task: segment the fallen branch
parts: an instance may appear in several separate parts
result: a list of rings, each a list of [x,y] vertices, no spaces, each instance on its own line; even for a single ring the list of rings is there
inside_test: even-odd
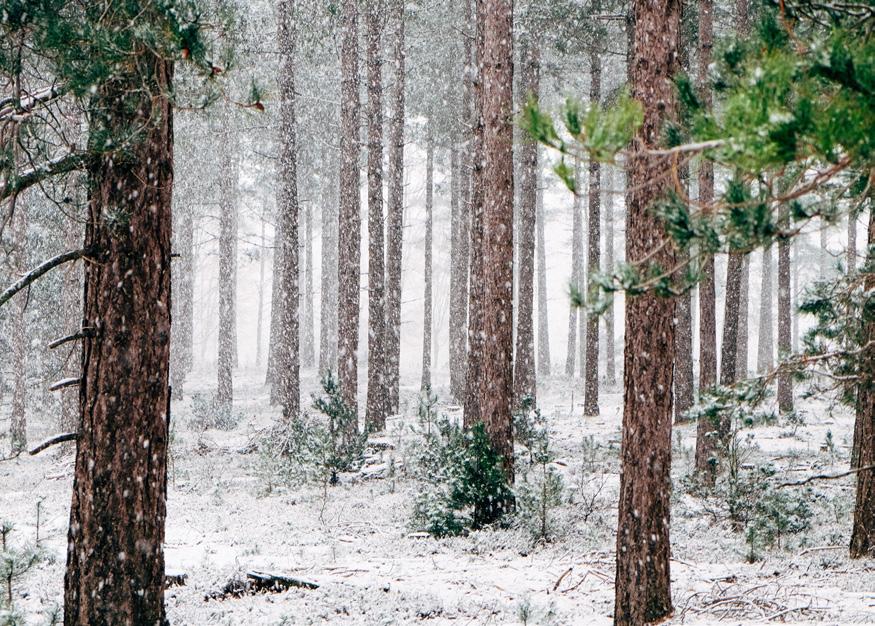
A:
[[[864,467],[854,468],[846,471],[833,474],[818,474],[810,476],[802,480],[782,483],[777,486],[779,488],[795,486],[801,486],[817,480],[831,480],[838,479],[862,472],[875,470],[875,465],[862,466]]]
[[[80,249],[66,252],[49,259],[30,271],[4,290],[0,295],[0,308],[14,296],[53,268],[68,262],[77,260],[88,255],[89,250],[85,249]]]
[[[569,567],[565,572],[560,575],[553,587],[552,591],[556,591],[559,587],[564,578],[573,570],[573,567]]]
[[[71,433],[64,433],[56,435],[45,440],[29,451],[30,456],[35,455],[52,446],[70,441],[74,441],[78,439],[78,433],[69,432]]]

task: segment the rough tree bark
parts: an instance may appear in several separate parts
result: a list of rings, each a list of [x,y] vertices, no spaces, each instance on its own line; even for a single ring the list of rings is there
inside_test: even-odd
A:
[[[158,57],[147,45],[143,45],[107,82],[97,85],[92,100],[96,114],[91,120],[91,132],[108,132],[111,137],[141,128],[139,141],[128,146],[124,159],[102,154],[88,168],[88,214],[84,247],[95,250],[95,260],[84,265],[83,323],[97,332],[82,341],[79,430],[69,528],[64,603],[64,626],[108,626],[112,624],[165,624],[163,547],[166,509],[169,384],[173,146],[171,90],[173,64]],[[108,215],[125,216],[122,229]]]
[[[513,0],[478,0],[478,38],[480,77],[480,108],[482,115],[482,175],[475,178],[475,189],[479,187],[482,194],[482,208],[475,202],[475,214],[481,214],[482,250],[479,263],[473,266],[472,284],[481,284],[481,295],[471,301],[473,327],[481,336],[481,340],[471,342],[467,387],[467,399],[477,398],[475,402],[466,402],[466,418],[471,424],[483,421],[493,447],[502,459],[507,480],[513,482],[513,436],[511,412],[513,383],[513,163]],[[477,360],[478,367],[471,366]]]
[[[425,214],[424,261],[423,324],[422,347],[422,364],[421,391],[431,390],[431,355],[432,333],[432,286],[433,282],[432,263],[433,217],[433,181],[434,159],[434,141],[429,127],[429,132],[426,142],[426,181]]]
[[[594,274],[600,270],[600,219],[601,197],[601,164],[592,158],[589,164],[588,216],[587,223],[588,232],[587,277],[586,281],[587,300],[591,301],[595,298],[598,287],[594,280]],[[586,317],[585,349],[584,398],[584,416],[597,416],[599,412],[599,317],[581,312]],[[590,101],[594,106],[601,100],[601,63],[599,46],[597,42],[590,50]]]
[[[277,34],[280,59],[278,82],[280,97],[280,114],[278,134],[279,149],[277,203],[279,227],[282,237],[279,242],[280,274],[279,283],[280,299],[277,303],[279,310],[280,329],[277,339],[275,358],[275,383],[277,402],[282,408],[284,420],[297,419],[300,409],[300,388],[299,283],[300,277],[299,254],[299,202],[297,188],[297,135],[295,77],[295,65],[294,0],[281,0],[278,4],[278,29]]]
[[[393,0],[391,13],[396,25],[393,54],[394,63],[393,112],[389,133],[389,172],[386,241],[386,326],[385,352],[388,412],[395,413],[399,410],[399,387],[402,261],[404,209],[404,194],[403,183],[404,171],[405,71],[404,0]]]
[[[790,240],[781,239],[778,243],[778,356],[779,360],[787,357],[791,352],[792,315],[791,310],[791,293]],[[792,378],[788,372],[779,372],[777,383],[777,401],[780,415],[793,412],[793,397]],[[789,218],[788,207],[781,207],[781,222],[787,222]]]
[[[358,37],[358,0],[342,0],[341,84],[341,106],[340,141],[341,147],[340,180],[340,199],[338,229],[338,380],[344,402],[357,413],[357,396],[359,320],[360,258],[360,218],[359,133],[360,123]]]
[[[538,308],[537,370],[540,376],[549,376],[551,372],[551,364],[548,309],[545,228],[545,215],[543,182],[541,178],[541,169],[539,166],[536,181],[537,188],[536,209],[537,288]]]
[[[660,620],[671,614],[669,522],[670,518],[672,397],[675,300],[650,293],[626,299],[624,374],[624,403],[616,568],[614,624],[634,626]],[[652,254],[650,261],[669,268],[675,261],[674,245],[661,245],[666,234],[649,206],[666,190],[663,173],[668,166],[664,160],[641,153],[661,142],[663,122],[673,112],[673,86],[668,79],[679,71],[678,52],[681,0],[634,0],[632,4],[632,47],[629,71],[632,97],[641,103],[644,113],[643,125],[634,140],[628,165],[626,258],[633,264]]]
[[[516,320],[516,347],[514,361],[514,403],[519,407],[527,396],[536,404],[536,389],[534,319],[535,242],[537,214],[537,192],[538,146],[534,140],[521,132],[519,139],[519,199],[518,222],[518,286]],[[539,43],[530,36],[526,36],[521,45],[520,96],[525,101],[538,98],[540,77],[540,58]]]
[[[383,117],[381,41],[382,37],[383,9],[381,2],[369,2],[365,11],[366,33],[367,92],[368,96],[367,113],[367,133],[368,156],[367,166],[368,194],[368,364],[365,427],[370,431],[380,431],[384,429],[388,411],[385,386],[386,375],[385,356],[386,316],[385,281],[385,221],[383,209]]]
[[[582,244],[583,238],[583,223],[580,190],[581,186],[580,165],[580,159],[575,157],[574,162],[574,168],[575,192],[572,204],[572,239],[571,243],[572,251],[572,274],[570,282],[570,287],[580,293],[583,292],[584,265]],[[574,378],[576,363],[578,323],[578,317],[582,314],[577,306],[572,302],[569,309],[569,315],[565,372],[569,378]],[[581,361],[580,367],[582,372],[584,365]]]
[[[773,263],[773,256],[772,245],[763,249],[762,258],[761,286],[760,297],[757,361],[757,373],[762,374],[771,370],[774,364],[773,358],[774,352],[773,314],[774,302],[774,284],[772,267]]]
[[[856,468],[875,466],[875,373],[875,348],[872,344],[875,340],[875,320],[871,319],[864,320],[864,337],[868,343],[861,356],[860,379],[857,389],[856,422],[855,434],[859,432],[855,446],[857,450]],[[856,498],[850,548],[850,558],[871,557],[875,551],[875,471],[869,470],[857,473]],[[870,213],[868,226],[867,241],[870,252],[875,244],[875,208]],[[869,273],[865,279],[864,286],[865,291],[871,294],[875,288],[875,275]],[[870,186],[875,182],[875,169],[870,175]],[[867,265],[871,265],[873,259],[871,252],[867,255]]]
[[[717,382],[716,303],[715,284],[714,255],[708,254],[702,259],[702,279],[699,284],[699,301],[700,391],[706,391]],[[708,68],[711,62],[713,42],[713,0],[698,0],[699,18],[698,82],[701,99],[706,107],[710,106],[712,99],[711,89],[708,83]],[[701,206],[707,207],[712,203],[714,194],[714,179],[713,166],[710,161],[702,160],[698,172],[698,201]]]

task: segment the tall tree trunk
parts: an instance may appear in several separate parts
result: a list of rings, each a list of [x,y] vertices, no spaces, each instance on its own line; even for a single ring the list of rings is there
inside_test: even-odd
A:
[[[451,154],[451,165],[456,201],[452,203],[451,228],[452,234],[451,243],[450,307],[449,316],[450,356],[449,361],[451,394],[456,401],[464,401],[465,377],[467,310],[468,288],[468,223],[469,215],[468,204],[470,196],[470,179],[465,170],[468,165],[466,157],[467,147],[460,148],[453,147]],[[467,114],[471,102],[467,102],[462,113]]]
[[[480,296],[471,300],[473,329],[488,340],[471,341],[467,386],[468,401],[477,396],[477,402],[466,402],[466,418],[471,424],[483,421],[493,447],[503,460],[506,479],[513,483],[513,437],[511,411],[513,384],[513,338],[512,333],[513,301],[513,6],[512,0],[478,0],[478,38],[480,77],[480,108],[482,115],[482,175],[475,178],[475,189],[480,187],[482,206],[475,202],[475,214],[480,214],[482,250],[479,264],[473,265],[472,284],[482,284]]]
[[[857,424],[855,428],[856,468],[875,466],[875,374],[875,349],[872,345],[875,340],[875,322],[870,318],[864,321],[864,338],[867,342],[862,355],[860,367],[861,379],[857,386],[856,420]],[[875,552],[875,472],[871,469],[857,473],[856,498],[850,548],[850,558],[871,557]],[[867,255],[866,265],[871,267],[873,261],[872,248],[875,244],[875,209],[870,211],[867,238],[867,243],[870,251]],[[875,289],[875,275],[869,273],[865,278],[864,289],[870,295]],[[875,199],[875,194],[871,193],[871,185],[875,184],[875,168],[870,174],[870,198]]]
[[[432,265],[433,215],[433,180],[434,158],[434,142],[430,127],[426,147],[426,178],[424,264],[423,324],[421,390],[426,391],[431,389],[431,355],[432,333],[432,286],[433,282]]]
[[[848,217],[848,223],[846,259],[847,271],[850,273],[856,271],[856,261],[857,253],[856,249],[857,231],[857,220],[858,216],[856,212],[852,210]]]
[[[280,94],[279,151],[277,198],[279,227],[282,237],[279,243],[280,273],[279,283],[280,299],[277,303],[280,327],[275,356],[277,401],[282,408],[284,419],[290,420],[298,418],[300,407],[300,388],[299,283],[300,277],[299,254],[299,215],[300,211],[297,187],[297,133],[295,79],[295,9],[294,0],[281,0],[278,4],[278,29],[277,33],[280,61],[278,84]]]
[[[798,311],[799,281],[800,266],[799,257],[799,246],[791,242],[790,246],[792,254],[791,273],[792,271],[792,288],[790,304],[791,310],[792,342],[792,352],[798,352],[799,338],[799,315]]]
[[[217,343],[218,347],[217,370],[217,391],[216,400],[218,409],[225,417],[232,413],[233,393],[234,345],[235,341],[234,323],[236,268],[234,227],[236,207],[237,163],[236,144],[231,138],[231,131],[224,134],[222,143],[225,148],[223,159],[229,166],[219,185],[221,195],[220,203],[219,272],[219,319]],[[226,110],[225,123],[230,126],[231,120]]]
[[[537,189],[538,147],[535,141],[521,133],[519,140],[519,171],[518,252],[518,290],[516,320],[516,348],[514,362],[514,403],[519,407],[525,398],[530,398],[534,404],[537,396],[534,325],[535,234],[537,217]],[[532,37],[526,37],[521,45],[520,95],[523,100],[538,99],[540,78],[540,54],[538,42]]]
[[[81,271],[81,264],[70,263],[64,270],[61,308],[64,317],[62,327],[65,335],[71,335],[81,330],[82,318],[82,309],[81,296],[82,292]],[[61,432],[75,432],[78,427],[78,394],[76,388],[69,388],[62,391],[60,413],[58,427]],[[83,236],[79,219],[69,221],[65,238],[65,248],[72,251],[77,248]],[[64,360],[64,376],[70,378],[78,378],[80,374],[78,361],[73,356],[72,350]],[[171,344],[171,355],[173,347]]]
[[[165,566],[163,549],[166,512],[170,334],[172,185],[173,181],[173,113],[169,97],[174,64],[157,57],[148,46],[140,44],[138,54],[95,91],[91,132],[117,136],[141,128],[139,140],[128,145],[124,160],[112,154],[100,155],[89,168],[89,198],[84,247],[94,250],[94,261],[84,265],[83,323],[97,332],[83,341],[80,393],[80,417],[68,538],[64,604],[64,626],[98,626],[114,624],[165,624],[164,591]],[[125,228],[106,216],[125,215]]]
[[[737,380],[737,358],[741,292],[744,258],[744,254],[740,252],[730,252],[728,257],[723,332],[721,348],[720,384],[726,386],[734,384]],[[721,431],[721,437],[727,432]]]
[[[188,205],[176,209],[174,213],[174,253],[180,255],[174,260],[173,295],[171,357],[170,374],[174,397],[180,400],[183,396],[185,379],[192,366],[193,342],[194,243],[194,233],[192,211]],[[76,313],[76,327],[81,324],[81,314]]]
[[[831,259],[828,247],[828,234],[827,230],[828,224],[825,219],[821,218],[820,222],[819,239],[820,278],[822,280],[826,280],[829,275]]]
[[[591,158],[589,166],[588,231],[587,279],[587,298],[591,303],[595,298],[598,287],[594,278],[600,269],[600,223],[601,193],[601,165]],[[584,381],[584,416],[597,416],[599,412],[598,400],[599,392],[599,317],[594,315],[583,314],[586,319],[586,349]],[[590,102],[594,106],[600,102],[601,94],[601,63],[599,46],[597,42],[590,50]]]
[[[541,376],[546,377],[551,374],[551,365],[547,287],[547,277],[545,239],[545,214],[543,181],[541,177],[541,169],[539,166],[536,180],[537,190],[536,205],[537,269],[538,324],[537,361],[537,370]]]
[[[11,402],[11,417],[10,437],[12,454],[18,454],[27,448],[27,420],[26,416],[28,353],[29,349],[27,315],[29,296],[26,290],[17,294],[13,299],[12,316],[10,326],[10,342],[12,346],[13,390]],[[25,202],[16,196],[13,200],[13,267],[20,276],[27,272],[28,236],[28,210]]]
[[[270,404],[274,405],[279,402],[279,388],[277,384],[278,379],[276,362],[278,349],[283,332],[281,320],[283,296],[282,291],[282,275],[283,261],[282,256],[284,236],[281,210],[277,206],[276,223],[273,242],[274,253],[273,261],[270,320],[267,365],[265,383],[271,386],[270,393]]]
[[[313,368],[315,361],[314,310],[314,287],[313,254],[312,244],[313,240],[313,218],[312,201],[306,203],[304,209],[305,229],[303,246],[305,267],[303,307],[303,326],[301,334],[301,367]]]
[[[256,334],[256,353],[255,364],[257,368],[261,367],[263,356],[263,335],[264,303],[265,279],[265,265],[267,253],[265,233],[266,227],[266,222],[262,217],[261,224],[259,263],[258,300],[257,309]]]
[[[750,255],[746,253],[743,257],[740,282],[739,311],[739,316],[737,338],[736,369],[736,380],[746,379],[748,375],[749,347],[749,303],[750,281]]]
[[[762,262],[759,320],[757,363],[757,373],[762,374],[768,372],[774,365],[773,357],[774,353],[773,314],[774,302],[774,284],[772,266],[772,260],[773,254],[771,245],[763,249]]]
[[[606,165],[604,175],[604,184],[606,188],[604,213],[605,217],[605,270],[608,274],[612,274],[614,270],[614,186],[615,182],[614,171],[612,167]],[[605,320],[605,381],[609,388],[616,385],[615,348],[615,322],[614,293],[607,293],[608,306],[604,314]]]
[[[341,132],[340,196],[338,236],[338,379],[343,399],[347,406],[357,412],[357,396],[359,320],[360,258],[360,213],[359,138],[360,120],[358,42],[358,0],[343,0],[342,6],[341,83]]]
[[[389,173],[386,236],[386,327],[385,351],[388,412],[395,413],[399,410],[399,395],[402,263],[404,209],[404,190],[403,186],[404,168],[405,76],[404,0],[393,0],[392,13],[396,26],[393,55],[394,64],[393,111],[389,134]]]
[[[703,393],[717,382],[716,304],[714,258],[713,254],[706,254],[702,262],[702,279],[699,284],[700,378],[700,389]],[[712,99],[711,89],[708,83],[708,68],[711,63],[713,42],[713,0],[699,0],[699,47],[698,80],[701,99],[706,107],[710,106]],[[707,207],[712,203],[714,194],[714,176],[712,163],[704,159],[700,164],[698,172],[698,201],[700,206]]]
[[[581,187],[580,164],[580,159],[575,157],[574,168],[575,192],[572,205],[572,265],[571,288],[583,294],[584,263],[582,246],[583,236],[583,223],[580,191]],[[569,310],[566,362],[565,373],[570,378],[574,378],[577,348],[578,318],[582,313],[576,303],[571,302]],[[580,365],[582,371],[584,365],[582,361]]]
[[[321,268],[320,291],[320,334],[319,367],[320,376],[324,376],[330,371],[336,372],[337,366],[338,260],[338,237],[337,233],[338,219],[338,187],[334,179],[336,171],[332,165],[335,161],[325,150],[323,154],[323,169],[320,177],[321,229]]]
[[[626,299],[624,374],[624,402],[619,510],[617,537],[614,624],[626,626],[658,621],[671,614],[669,522],[670,518],[672,397],[675,300],[648,293]],[[663,175],[668,163],[641,152],[660,145],[664,120],[673,114],[673,86],[665,78],[677,74],[681,4],[679,0],[632,0],[632,49],[629,69],[632,97],[642,103],[644,122],[632,145],[633,152],[627,164],[627,214],[626,257],[631,264],[646,258],[662,267],[671,267],[675,261],[674,245],[662,245],[666,236],[650,205],[667,191]]]
[[[790,240],[779,240],[778,245],[778,356],[780,361],[790,355],[791,351],[792,316],[791,309],[791,289]],[[779,372],[777,384],[777,399],[780,414],[785,414],[793,411],[793,399],[792,378],[788,372]],[[784,206],[781,210],[781,221],[785,223],[789,220],[788,209]]]
[[[367,51],[367,82],[368,104],[367,112],[368,134],[368,233],[369,239],[368,260],[368,380],[365,425],[369,431],[382,431],[385,427],[385,422],[388,411],[385,389],[386,372],[385,359],[386,314],[385,283],[385,221],[383,209],[383,122],[381,46],[383,14],[381,2],[369,2],[365,11]]]
[[[484,114],[482,77],[483,73],[483,13],[482,0],[469,0],[466,4],[466,22],[474,27],[475,41],[469,73],[472,93],[471,116],[472,133],[470,155],[469,251],[470,255],[468,318],[468,352],[465,371],[465,391],[463,424],[466,429],[483,420],[481,410],[481,396],[479,386],[484,359],[484,344],[485,330],[483,313],[485,293],[484,281],[486,269],[484,260],[486,241],[484,234],[484,194],[486,179],[484,173]],[[506,322],[512,323],[512,315]]]

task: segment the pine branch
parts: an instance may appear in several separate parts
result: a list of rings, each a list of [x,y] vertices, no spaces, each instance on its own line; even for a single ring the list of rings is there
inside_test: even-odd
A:
[[[5,289],[0,295],[0,308],[17,293],[28,286],[50,270],[58,266],[68,262],[77,260],[88,255],[91,250],[85,249],[65,252],[44,262],[23,276],[17,281]]]
[[[0,201],[22,192],[28,188],[54,176],[69,173],[84,168],[89,160],[89,154],[81,152],[71,152],[26,171],[18,175],[12,175],[0,185]]]

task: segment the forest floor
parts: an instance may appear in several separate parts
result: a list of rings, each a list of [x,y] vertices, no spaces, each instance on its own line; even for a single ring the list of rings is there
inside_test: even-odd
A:
[[[475,532],[463,537],[437,539],[411,532],[411,506],[421,487],[406,470],[419,396],[413,386],[403,389],[404,416],[390,420],[385,438],[394,445],[357,474],[343,475],[339,485],[279,485],[268,477],[262,456],[250,445],[276,418],[259,374],[243,371],[235,379],[237,425],[229,431],[196,429],[190,396],[174,401],[166,548],[167,569],[186,573],[186,585],[168,588],[166,599],[171,624],[275,625],[280,624],[610,624],[614,597],[613,580],[621,411],[619,393],[603,393],[601,417],[583,419],[579,393],[571,396],[569,380],[551,379],[539,389],[541,411],[547,416],[556,458],[554,465],[565,479],[564,503],[551,513],[556,535],[551,542],[536,542],[525,523]],[[671,624],[875,623],[875,561],[851,561],[847,557],[853,499],[853,478],[813,482],[808,488],[784,487],[793,500],[805,499],[812,512],[809,528],[799,533],[786,532],[771,547],[755,546],[758,559],[751,563],[747,534],[733,529],[718,499],[705,500],[690,495],[684,486],[692,464],[695,426],[676,426],[673,446],[672,587],[675,611]],[[0,518],[15,522],[12,545],[35,541],[38,503],[40,545],[49,556],[14,583],[14,603],[31,625],[45,623],[47,613],[61,603],[73,456],[56,450],[0,463]],[[830,412],[824,403],[807,399],[801,406],[805,423],[795,428],[778,424],[742,430],[744,469],[770,461],[782,481],[847,469],[852,417],[848,410]],[[247,570],[278,572],[317,583],[320,587],[209,600],[204,598]],[[206,376],[190,381],[186,392],[207,393],[215,382]],[[305,389],[316,390],[315,374],[304,375]],[[458,408],[439,403],[438,411],[457,416]],[[33,442],[51,433],[35,427],[30,434]],[[8,450],[8,440],[0,439],[0,449]]]

